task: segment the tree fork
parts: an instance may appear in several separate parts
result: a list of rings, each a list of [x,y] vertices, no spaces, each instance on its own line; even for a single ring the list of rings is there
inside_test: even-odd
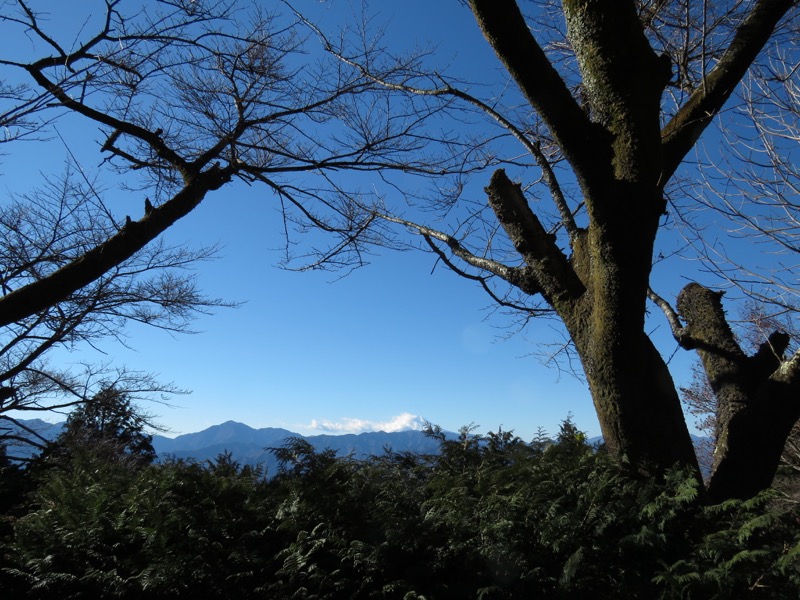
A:
[[[513,183],[502,170],[497,170],[486,189],[491,207],[517,251],[529,267],[545,299],[560,316],[574,341],[588,380],[606,444],[610,452],[629,461],[637,471],[646,475],[656,475],[677,464],[699,470],[675,385],[663,360],[651,341],[645,336],[635,315],[627,313],[624,325],[606,315],[621,309],[615,305],[616,294],[607,288],[587,294],[587,289],[597,285],[597,264],[580,269],[587,279],[587,286],[576,273],[573,266],[556,244],[554,236],[548,234],[530,208],[518,184]]]
[[[503,169],[498,169],[494,173],[486,190],[489,204],[518,253],[523,257],[537,282],[543,296],[556,310],[563,313],[566,307],[560,305],[576,301],[587,289],[578,277],[564,254],[556,245],[554,235],[548,234],[530,207],[519,185],[510,180]]]

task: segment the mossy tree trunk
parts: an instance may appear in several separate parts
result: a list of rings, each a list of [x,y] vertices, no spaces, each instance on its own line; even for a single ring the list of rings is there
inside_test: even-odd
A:
[[[569,237],[571,254],[568,258],[531,209],[521,189],[500,170],[495,173],[487,189],[490,205],[524,262],[523,267],[496,269],[496,273],[528,294],[540,294],[563,321],[582,362],[608,449],[632,463],[641,473],[654,474],[676,464],[698,467],[678,394],[664,361],[644,331],[655,237],[666,206],[663,189],[714,115],[720,110],[784,14],[793,6],[792,0],[761,0],[753,4],[726,52],[682,108],[662,127],[662,95],[672,75],[671,60],[652,51],[634,1],[563,0],[567,37],[578,61],[584,103],[579,105],[533,35],[514,0],[470,0],[470,6],[484,34],[568,160],[582,191],[589,224],[580,228],[562,210],[562,220]],[[734,341],[717,299],[689,301],[706,288],[690,285],[682,295],[684,326],[676,312],[666,311],[677,339],[685,348],[697,348],[719,395],[722,427],[711,491],[715,498],[748,496],[770,484],[786,436],[799,415],[797,360],[780,361],[781,348],[762,349],[756,357],[746,358]],[[711,340],[723,332],[724,343]],[[759,363],[758,374],[746,366]]]
[[[754,355],[748,357],[741,349],[726,320],[721,301],[722,295],[697,284],[689,284],[678,297],[678,308],[686,322],[686,339],[697,349],[717,401],[717,437],[709,488],[710,496],[717,501],[732,497],[747,498],[770,485],[776,472],[787,437],[800,416],[800,355],[787,360],[782,359],[789,342],[789,336],[780,332],[773,333]]]

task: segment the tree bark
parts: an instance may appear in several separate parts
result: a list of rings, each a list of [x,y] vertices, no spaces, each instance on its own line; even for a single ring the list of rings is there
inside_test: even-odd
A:
[[[646,236],[629,235],[626,229],[607,228],[601,233],[582,232],[574,244],[576,251],[570,261],[557,246],[555,237],[547,234],[529,207],[519,186],[510,181],[503,170],[497,170],[487,188],[490,206],[520,255],[524,258],[529,274],[536,282],[536,288],[563,320],[582,362],[608,449],[628,462],[643,475],[656,475],[677,464],[697,469],[697,462],[676,389],[663,359],[643,331],[646,278],[623,276],[626,271],[639,272],[649,259],[642,260],[641,253],[649,257]],[[609,229],[619,232],[617,237],[611,236]]]
[[[487,189],[490,205],[521,258],[531,280],[526,288],[540,293],[561,318],[582,361],[607,447],[644,474],[655,475],[676,464],[699,470],[677,391],[666,364],[644,330],[654,243],[666,204],[662,189],[708,123],[718,113],[783,16],[797,2],[792,0],[757,0],[714,69],[662,131],[661,97],[672,76],[670,59],[652,51],[633,1],[563,0],[568,38],[580,71],[586,105],[578,104],[534,37],[514,0],[470,0],[469,4],[485,36],[563,152],[582,190],[588,223],[583,230],[568,229],[572,256],[567,258],[531,211],[520,189],[498,170]],[[774,351],[778,342],[749,358],[741,351],[725,321],[718,298],[700,286],[688,286],[679,302],[690,338],[695,342],[720,400],[721,431],[711,488],[715,498],[747,497],[770,484],[787,434],[798,417],[797,386],[800,357],[783,364]]]
[[[595,322],[572,336],[577,343],[605,442],[609,451],[633,466],[636,471],[647,476],[657,476],[672,466],[689,467],[699,474],[699,468],[676,388],[668,369],[657,349],[641,331],[627,339],[614,327]]]
[[[696,347],[717,400],[717,436],[712,471],[707,490],[712,500],[720,501],[729,498],[747,498],[768,487],[774,478],[787,437],[800,416],[800,354],[787,361],[782,360],[790,339],[785,333],[775,332],[752,357],[745,355],[726,321],[720,295],[698,284],[688,284],[678,297],[678,308],[686,323],[686,344]]]

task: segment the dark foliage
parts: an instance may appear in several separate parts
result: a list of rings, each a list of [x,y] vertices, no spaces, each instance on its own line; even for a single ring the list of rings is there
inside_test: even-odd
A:
[[[66,422],[64,429],[55,441],[47,447],[38,460],[39,466],[66,466],[74,462],[78,455],[89,453],[110,462],[131,467],[146,465],[154,461],[157,456],[152,444],[152,436],[146,432],[148,418],[132,402],[128,395],[112,387],[106,387],[88,401],[78,405],[70,414]]]
[[[688,472],[673,471],[661,481],[636,479],[603,452],[588,445],[583,434],[568,420],[554,442],[527,443],[505,430],[479,437],[464,427],[457,439],[447,439],[437,427],[427,432],[439,440],[441,452],[430,456],[388,451],[367,461],[338,456],[332,451],[317,451],[300,438],[273,450],[282,466],[270,479],[260,469],[237,464],[226,454],[207,464],[178,460],[122,470],[100,452],[76,456],[70,469],[53,469],[37,479],[27,504],[9,511],[4,525],[1,586],[16,598],[389,598],[790,598],[800,594],[800,510],[784,496],[770,490],[750,500],[706,505],[696,479]]]

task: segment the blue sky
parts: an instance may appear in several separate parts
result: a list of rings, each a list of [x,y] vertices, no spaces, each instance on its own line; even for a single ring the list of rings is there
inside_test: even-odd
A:
[[[173,434],[196,431],[227,420],[240,421],[254,427],[284,427],[305,434],[396,429],[418,425],[422,418],[452,431],[474,422],[482,432],[500,427],[532,439],[539,426],[552,433],[569,413],[580,428],[594,436],[600,432],[585,384],[569,374],[545,365],[534,354],[561,340],[553,323],[545,320],[509,337],[509,321],[491,313],[491,300],[475,285],[436,265],[433,255],[418,252],[395,253],[387,250],[371,257],[371,264],[341,279],[337,272],[289,272],[275,267],[281,261],[281,223],[274,198],[264,190],[236,184],[212,194],[202,205],[167,234],[169,241],[195,246],[220,243],[219,259],[197,266],[199,287],[209,296],[244,303],[238,309],[222,309],[193,323],[196,335],[173,336],[137,325],[127,329],[127,347],[109,339],[95,349],[58,353],[53,360],[76,363],[83,360],[107,361],[155,374],[192,393],[145,407]],[[436,58],[450,65],[451,72],[472,78],[503,82],[499,64],[482,38],[468,10],[457,1],[372,2],[371,9],[390,21],[389,40],[408,50],[433,40],[440,45]],[[49,165],[31,160],[30,150],[40,157],[45,145],[18,150],[13,146],[0,167],[7,191],[25,192],[39,178],[38,171],[52,167],[56,173],[65,158],[65,149],[57,139],[47,146]],[[85,133],[69,121],[59,126],[89,166],[99,163],[98,146],[87,143]],[[342,17],[343,2],[297,2],[297,8],[309,12],[323,27]],[[659,290],[671,300],[685,280],[682,275],[688,265],[677,261],[657,273],[667,284]],[[651,328],[668,357],[676,349],[663,320],[656,315]],[[678,383],[687,383],[692,356],[683,351],[670,359]],[[130,199],[112,188],[109,199],[121,206]],[[489,175],[473,184],[480,190]],[[99,132],[89,142],[101,140]]]

